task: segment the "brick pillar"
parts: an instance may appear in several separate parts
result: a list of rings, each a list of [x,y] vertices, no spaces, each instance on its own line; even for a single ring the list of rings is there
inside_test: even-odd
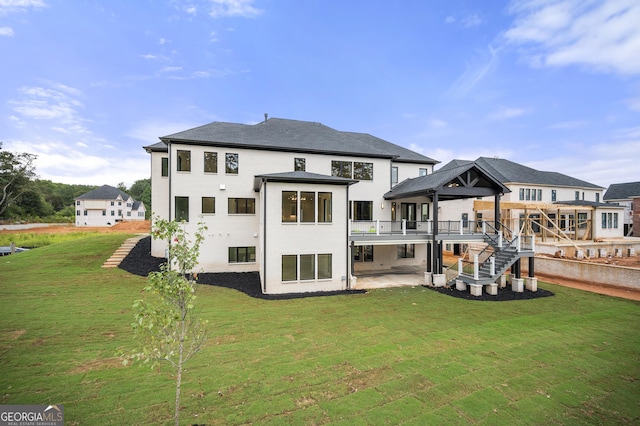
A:
[[[640,196],[632,198],[632,216],[633,232],[632,236],[636,237],[640,237]]]

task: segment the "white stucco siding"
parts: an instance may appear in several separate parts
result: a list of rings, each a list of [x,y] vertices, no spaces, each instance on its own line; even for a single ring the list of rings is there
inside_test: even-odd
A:
[[[347,283],[346,279],[348,270],[346,186],[315,184],[299,184],[272,182],[266,182],[266,201],[265,205],[266,234],[262,233],[264,240],[263,288],[266,287],[266,292],[273,294],[341,290],[346,288]],[[282,191],[330,192],[332,196],[332,221],[328,223],[318,223],[282,222]],[[307,280],[298,280],[282,281],[282,255],[298,256],[303,255],[314,255],[317,262],[317,255],[331,254],[331,278]]]

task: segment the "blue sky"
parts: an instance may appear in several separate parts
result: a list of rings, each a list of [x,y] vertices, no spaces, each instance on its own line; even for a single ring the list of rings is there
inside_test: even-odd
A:
[[[603,186],[640,179],[640,1],[630,0],[397,1],[257,0],[0,0],[0,138],[4,149],[38,154],[37,171],[41,178],[64,183],[125,185],[150,176],[149,157],[141,147],[158,141],[158,137],[214,121],[254,124],[268,116],[320,122],[338,130],[368,133],[419,152],[442,162],[486,156],[509,159],[538,169],[560,172]]]

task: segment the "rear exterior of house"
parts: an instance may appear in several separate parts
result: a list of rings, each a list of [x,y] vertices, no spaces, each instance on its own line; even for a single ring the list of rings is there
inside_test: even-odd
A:
[[[145,220],[146,209],[144,203],[140,201],[135,201],[131,196],[117,188],[108,185],[104,185],[96,189],[88,192],[74,199],[76,226],[81,227],[103,227],[112,226],[121,221],[134,221]]]
[[[640,182],[630,182],[628,183],[619,183],[610,185],[603,198],[606,203],[616,204],[625,208],[620,221],[624,229],[624,236],[640,237],[640,204]]]
[[[397,264],[424,266],[426,262],[426,239],[417,248],[406,235],[375,248],[371,244],[355,246],[351,241],[352,229],[366,226],[368,231],[376,222],[396,222],[399,230],[403,219],[414,223],[430,216],[430,204],[424,199],[422,204],[409,203],[405,206],[386,200],[384,196],[394,185],[406,179],[432,173],[437,161],[367,134],[339,131],[318,123],[272,118],[253,125],[216,122],[160,138],[161,142],[144,148],[151,154],[153,214],[166,219],[184,220],[188,232],[194,233],[199,220],[208,226],[197,269],[202,272],[260,272],[263,293],[290,293],[343,290],[350,288],[354,262],[362,269],[390,268]],[[163,257],[167,248],[166,242],[153,240],[152,255]]]

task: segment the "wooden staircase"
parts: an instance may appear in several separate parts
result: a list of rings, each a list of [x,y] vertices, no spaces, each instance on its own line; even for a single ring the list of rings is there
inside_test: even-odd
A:
[[[130,252],[136,245],[141,239],[145,238],[149,234],[143,234],[135,237],[130,238],[124,241],[122,245],[116,250],[110,258],[106,260],[102,267],[103,268],[114,268],[119,266],[122,261]]]

